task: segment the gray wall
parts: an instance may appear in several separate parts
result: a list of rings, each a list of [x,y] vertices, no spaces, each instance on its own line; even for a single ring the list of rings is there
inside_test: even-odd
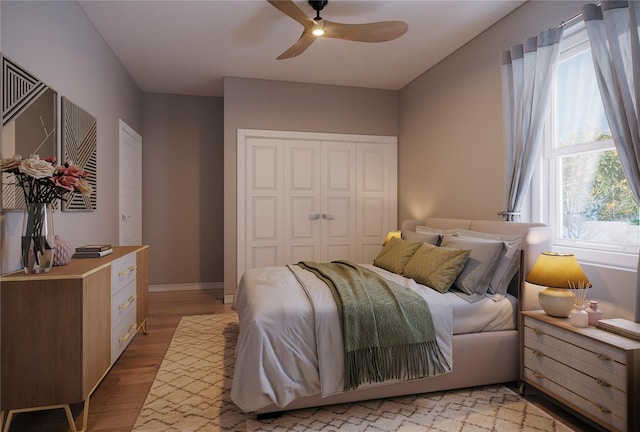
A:
[[[150,245],[150,284],[184,284],[221,282],[223,278],[224,249],[223,244],[223,157],[223,98],[186,96],[144,93],[143,101],[143,242]]]
[[[225,253],[224,276],[224,296],[234,295],[237,284],[236,270],[237,254],[236,240],[237,218],[236,187],[237,157],[237,129],[261,129],[396,136],[398,131],[398,92],[381,90],[236,78],[225,78],[224,91],[224,210],[224,243]]]
[[[118,186],[117,182],[118,162],[118,120],[121,119],[138,132],[142,133],[142,94],[137,86],[98,33],[76,2],[48,1],[11,1],[1,0],[0,4],[1,14],[1,52],[41,79],[58,92],[96,117],[97,121],[98,163],[98,209],[93,212],[55,212],[54,219],[56,232],[76,246],[87,243],[118,243]],[[19,247],[22,213],[10,212],[0,215],[0,230],[2,238],[0,273],[5,273],[20,268]]]
[[[577,14],[582,3],[572,1],[546,2],[528,2],[405,87],[400,94],[400,115],[398,157],[399,221],[409,218],[438,217],[450,217],[501,220],[497,213],[505,208],[505,149],[503,130],[501,79],[499,56],[501,51],[543,30],[555,26]],[[632,319],[633,290],[635,286],[636,272],[581,263],[594,288],[590,290],[589,297],[601,301],[605,317],[621,316]]]

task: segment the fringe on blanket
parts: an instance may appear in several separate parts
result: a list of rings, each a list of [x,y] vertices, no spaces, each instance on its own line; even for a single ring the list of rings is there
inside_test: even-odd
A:
[[[444,373],[449,370],[449,366],[436,341],[431,341],[423,343],[390,347],[373,347],[347,352],[345,358],[345,368],[344,391],[355,390],[361,383],[377,383],[389,380],[408,380],[421,378]]]

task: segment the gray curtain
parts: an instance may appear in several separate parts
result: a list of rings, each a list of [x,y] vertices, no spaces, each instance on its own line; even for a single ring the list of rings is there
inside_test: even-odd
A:
[[[607,118],[618,154],[629,185],[638,203],[640,203],[640,143],[638,103],[640,99],[640,47],[638,31],[638,23],[640,19],[640,2],[614,1],[604,1],[601,6],[590,4],[583,6],[582,11],[591,46],[596,74]],[[640,280],[637,276],[634,315],[635,322],[640,322]],[[640,274],[640,259],[637,273]]]
[[[520,220],[520,213],[524,199],[528,191],[540,145],[540,138],[548,107],[553,80],[557,67],[563,30],[561,26],[525,40],[524,44],[515,45],[509,50],[505,50],[501,56],[504,121],[507,147],[508,181],[507,210],[499,213],[510,221]]]

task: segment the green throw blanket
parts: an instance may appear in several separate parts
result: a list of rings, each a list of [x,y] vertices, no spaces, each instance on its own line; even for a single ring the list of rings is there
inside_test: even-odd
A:
[[[345,363],[344,391],[356,389],[360,384],[397,379],[403,380],[423,377],[445,372],[450,369],[437,344],[434,327],[428,305],[423,298],[411,290],[393,282],[388,281],[372,271],[347,261],[340,260],[329,263],[299,262],[300,266],[312,272],[329,286],[338,307],[344,343]]]

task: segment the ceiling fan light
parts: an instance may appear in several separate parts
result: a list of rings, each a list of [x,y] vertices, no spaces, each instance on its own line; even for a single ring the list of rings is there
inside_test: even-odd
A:
[[[315,37],[320,37],[325,35],[324,23],[324,19],[323,21],[321,17],[320,19],[317,19],[314,23],[313,29],[311,31],[312,35],[317,36]]]

